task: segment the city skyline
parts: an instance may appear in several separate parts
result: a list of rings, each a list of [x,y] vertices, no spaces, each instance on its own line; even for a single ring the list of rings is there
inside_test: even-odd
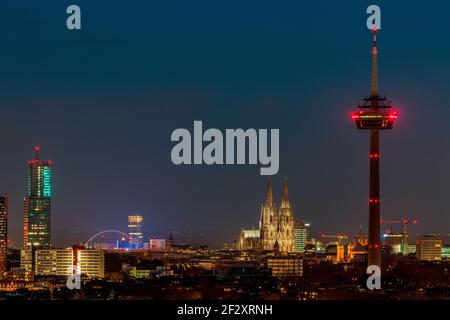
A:
[[[251,167],[232,168],[176,167],[170,162],[170,132],[177,127],[187,127],[196,119],[202,119],[207,127],[280,127],[280,173],[272,179],[278,183],[285,177],[289,177],[292,203],[296,218],[311,222],[314,232],[358,232],[360,224],[367,230],[366,204],[367,152],[365,135],[356,135],[348,114],[369,85],[370,54],[363,5],[321,4],[291,4],[275,9],[266,3],[260,4],[259,15],[252,15],[252,5],[232,3],[208,17],[201,15],[199,7],[218,8],[211,4],[180,5],[176,10],[162,4],[144,4],[141,11],[112,5],[107,16],[89,19],[80,34],[68,34],[59,29],[59,8],[43,4],[38,16],[36,5],[15,1],[4,1],[0,25],[5,31],[4,71],[0,77],[2,98],[1,111],[6,120],[0,131],[6,138],[0,160],[0,193],[9,197],[9,230],[16,244],[21,244],[23,196],[26,192],[26,165],[35,144],[43,146],[47,158],[54,160],[53,228],[56,245],[83,240],[98,231],[123,226],[129,214],[144,215],[147,234],[196,233],[200,242],[202,233],[217,234],[217,243],[233,240],[241,227],[255,225],[261,199],[261,184],[266,181]],[[450,115],[448,108],[442,101],[448,101],[449,44],[435,32],[445,28],[446,3],[439,12],[414,1],[405,6],[380,0],[383,11],[383,40],[380,44],[380,92],[392,95],[401,115],[396,132],[383,142],[384,158],[382,176],[383,219],[418,219],[421,223],[414,227],[413,233],[449,233],[450,217],[447,196],[450,133],[445,121]],[[97,12],[99,4],[79,1],[87,12]],[[434,16],[425,24],[410,24],[428,15]],[[330,20],[339,19],[340,28],[332,31]],[[23,25],[40,25],[31,30]],[[159,19],[148,19],[147,13]]]
[[[238,232],[237,230],[228,230],[230,235],[221,242],[211,242],[202,231],[193,232],[191,231],[176,231],[169,229],[167,231],[161,230],[157,230],[153,232],[144,231],[140,226],[140,236],[141,241],[145,241],[151,238],[164,238],[171,234],[181,234],[181,239],[186,240],[195,244],[208,244],[217,247],[226,243],[230,243],[236,240]],[[32,193],[36,194],[44,192],[47,195],[51,195],[51,173],[49,172],[46,182],[41,184],[33,183],[30,177],[28,181],[28,195]],[[56,239],[55,243],[50,244],[55,247],[65,247],[77,243],[83,243],[87,240],[87,236],[91,236],[96,233],[109,228],[94,230],[85,230],[84,234],[87,235],[76,239]],[[39,156],[40,146],[34,146],[35,159],[28,161],[29,168],[28,173],[31,176],[37,176],[32,172],[36,171],[34,166],[52,166],[52,161],[42,161]],[[315,230],[311,233],[319,239],[323,231],[331,231],[352,236],[356,236],[362,227],[367,234],[369,231],[368,224],[360,223],[358,230],[337,230],[335,229]],[[419,237],[424,234],[437,234],[445,238],[450,236],[450,232],[421,232],[417,230],[417,225],[410,235],[414,238]],[[125,223],[115,226],[115,229],[126,231],[130,229],[130,218],[135,217],[143,218],[142,214],[137,216],[135,211],[132,215],[128,214],[123,217],[128,219],[128,225]],[[17,238],[18,234],[11,237],[8,224],[8,239],[14,247],[20,247],[26,238],[22,238],[17,242],[10,241],[13,238]],[[305,220],[303,216],[299,215],[294,208],[293,215],[294,223],[299,223]],[[287,199],[287,178],[283,178],[283,189],[280,193],[282,197]],[[269,182],[263,202],[267,200],[269,189],[271,198],[273,195],[271,184],[272,178],[265,180]],[[21,230],[21,237],[25,231],[25,220]],[[386,228],[380,230],[380,236],[389,228]],[[245,225],[252,227],[256,226],[256,219],[253,224]],[[0,196],[9,197],[5,194],[0,194]],[[25,209],[27,201],[25,196]],[[400,232],[400,228],[394,231]],[[212,230],[210,236],[215,232]],[[418,220],[414,220],[416,225]],[[145,234],[148,238],[143,238]],[[403,219],[398,218],[400,222]],[[392,223],[390,227],[392,230]],[[42,176],[44,175],[42,170]]]
[[[167,317],[222,318],[227,315],[290,316],[311,307],[318,318],[325,311],[335,314],[370,300],[366,309],[390,300],[406,317],[404,302],[412,301],[424,311],[432,301],[450,300],[450,204],[448,200],[450,175],[450,107],[450,42],[440,34],[446,30],[450,3],[410,1],[404,3],[382,0],[373,3],[324,1],[314,2],[259,0],[137,1],[129,4],[86,0],[38,2],[3,0],[0,5],[2,48],[0,52],[0,134],[2,138],[0,157],[0,303],[15,310],[45,308],[94,306],[96,310],[119,308],[128,315],[136,308],[162,313]]]

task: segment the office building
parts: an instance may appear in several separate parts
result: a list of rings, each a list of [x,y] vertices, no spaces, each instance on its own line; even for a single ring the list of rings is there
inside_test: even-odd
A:
[[[130,249],[140,249],[142,248],[143,240],[143,234],[142,230],[144,221],[143,217],[139,215],[134,215],[132,216],[128,216],[128,225],[129,245]]]
[[[294,256],[269,256],[265,258],[265,267],[270,269],[271,275],[275,277],[281,278],[288,277],[293,277],[295,278],[303,276],[303,261],[301,258]]]
[[[32,281],[34,280],[35,270],[35,258],[34,260],[36,250],[29,248],[23,248],[20,252],[20,272],[23,277],[24,282],[25,281]]]
[[[35,156],[33,160],[29,161],[28,170],[28,190],[27,195],[24,199],[24,248],[51,248],[51,196],[52,192],[51,181],[51,161],[42,161],[39,157],[39,147],[35,147]]]
[[[69,276],[74,274],[74,272],[88,277],[92,279],[103,279],[105,272],[105,262],[104,251],[99,249],[87,249],[75,246],[71,248],[57,249],[40,249],[34,250],[34,272],[35,276]]]
[[[59,276],[69,276],[73,274],[73,251],[71,247],[66,249],[46,249],[36,250],[35,255],[35,275],[38,276],[54,275]]]
[[[311,242],[310,224],[303,221],[299,222],[301,223],[296,223],[294,229],[294,252],[299,253],[303,253],[307,243]]]
[[[82,249],[77,251],[77,272],[83,275],[87,275],[90,279],[103,279],[105,274],[105,254],[103,250],[91,249]]]
[[[439,237],[432,235],[424,235],[416,240],[416,259],[424,261],[442,261],[442,241]]]
[[[450,246],[446,245],[443,245],[441,251],[441,255],[443,259],[450,259]]]

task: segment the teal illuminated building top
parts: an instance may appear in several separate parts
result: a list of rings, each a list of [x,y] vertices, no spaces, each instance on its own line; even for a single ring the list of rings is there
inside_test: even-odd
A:
[[[39,148],[37,145],[35,148],[35,156],[33,160],[29,161],[28,188],[28,197],[51,197],[52,192],[51,179],[51,161],[44,161],[40,160],[39,155]]]
[[[42,161],[39,157],[39,148],[37,145],[34,150],[35,154],[34,159],[29,161],[28,168],[28,191],[24,201],[24,248],[47,248],[51,247],[51,198],[52,194],[51,179],[51,161]]]

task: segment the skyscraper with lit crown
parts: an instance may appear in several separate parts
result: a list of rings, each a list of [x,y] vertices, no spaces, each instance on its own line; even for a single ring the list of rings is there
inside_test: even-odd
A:
[[[51,161],[42,161],[39,157],[40,148],[37,145],[34,150],[35,154],[34,159],[29,161],[28,168],[28,191],[24,201],[24,248],[30,249],[33,248],[49,248],[51,245],[51,197],[52,193],[51,180]]]
[[[139,215],[131,215],[133,216],[128,216],[128,228],[129,244],[131,249],[140,249],[142,248],[143,240],[143,234],[142,229],[144,221],[143,217]]]

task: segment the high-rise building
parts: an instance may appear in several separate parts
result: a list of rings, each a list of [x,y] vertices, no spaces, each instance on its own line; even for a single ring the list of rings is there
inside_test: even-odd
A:
[[[432,235],[424,235],[416,240],[416,257],[418,260],[429,261],[442,261],[442,239],[436,236]]]
[[[7,197],[0,196],[0,280],[6,271],[7,253],[7,232],[8,210],[8,201]]]
[[[29,161],[28,170],[28,191],[24,201],[24,248],[49,248],[51,245],[51,197],[52,193],[51,180],[51,161],[42,161],[39,157],[39,146],[35,147],[35,156],[33,160]]]
[[[62,276],[72,276],[75,270],[77,274],[85,275],[93,279],[100,279],[104,278],[105,264],[104,250],[98,249],[86,249],[82,247],[75,246],[71,248],[59,249],[38,249],[34,251],[34,272],[36,276],[47,276],[51,275]]]
[[[307,243],[311,241],[310,224],[303,221],[299,222],[301,223],[296,223],[294,229],[294,252],[299,253],[303,253]]]
[[[35,270],[35,252],[37,251],[31,248],[23,248],[20,253],[20,267],[21,271],[23,274],[23,280],[26,281],[32,281],[34,280]]]
[[[128,232],[130,249],[140,249],[142,248],[143,240],[143,234],[142,229],[144,221],[143,217],[139,215],[131,215],[133,216],[128,216]]]

